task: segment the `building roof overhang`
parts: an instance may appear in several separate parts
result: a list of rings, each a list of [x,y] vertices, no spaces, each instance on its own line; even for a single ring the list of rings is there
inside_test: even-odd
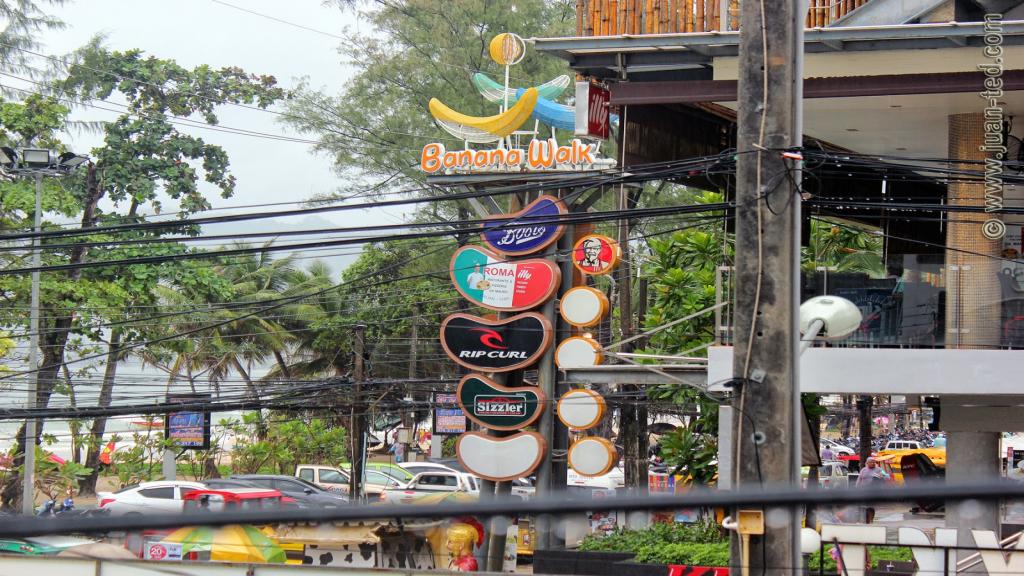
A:
[[[530,39],[537,50],[564,59],[579,73],[599,78],[628,78],[632,80],[684,78],[693,72],[711,69],[716,58],[735,58],[739,53],[739,31],[694,33],[546,38]],[[984,48],[986,30],[984,22],[939,23],[881,26],[818,28],[805,30],[805,52],[809,54],[821,53],[912,50],[966,47]],[[1024,46],[1024,20],[1000,21],[1003,46]]]

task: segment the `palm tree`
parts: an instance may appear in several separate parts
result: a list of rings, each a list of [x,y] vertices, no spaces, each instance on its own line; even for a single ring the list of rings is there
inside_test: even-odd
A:
[[[882,257],[883,241],[881,235],[865,229],[860,225],[850,224],[840,220],[830,221],[815,218],[811,220],[810,244],[802,249],[802,268],[807,272],[813,272],[819,267],[823,266],[838,272],[862,272],[874,277],[884,277],[886,273]]]
[[[301,299],[282,308],[281,328],[290,331],[293,346],[290,363],[279,359],[276,366],[268,374],[268,378],[283,376],[297,378],[323,376],[342,376],[351,369],[351,357],[346,351],[351,350],[351,323],[344,320],[350,316],[349,299],[342,290],[327,290],[337,283],[332,277],[329,267],[321,261],[315,261],[305,269],[291,272],[289,288],[282,293],[285,297],[313,293],[317,295]]]
[[[211,382],[222,382],[232,370],[244,380],[249,397],[259,397],[258,384],[252,379],[252,366],[266,362],[271,356],[279,366],[286,366],[284,357],[292,337],[282,324],[282,311],[275,308],[260,314],[252,314],[254,309],[245,306],[218,311],[217,320],[226,321],[234,317],[239,320],[224,324],[212,330],[205,345],[204,363],[208,369]],[[233,285],[236,294],[233,301],[238,304],[253,303],[259,306],[264,302],[280,298],[286,294],[295,277],[294,255],[273,259],[268,252],[259,252],[217,267],[217,271]],[[246,244],[236,244],[231,248],[246,248]],[[263,245],[268,248],[272,241]]]

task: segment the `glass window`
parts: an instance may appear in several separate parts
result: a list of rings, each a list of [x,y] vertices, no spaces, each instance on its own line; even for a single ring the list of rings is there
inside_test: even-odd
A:
[[[138,491],[140,495],[147,498],[166,499],[174,499],[174,487],[155,487],[153,488],[147,488]]]
[[[249,482],[258,486],[267,488],[271,488],[275,487],[273,479],[263,478],[254,478],[250,477],[248,478],[243,478],[244,481]]]
[[[394,484],[394,480],[388,476],[379,472],[368,470],[366,473],[366,482],[370,484],[381,485],[386,486]]]
[[[326,469],[328,470],[319,470],[319,480],[321,483],[338,484],[349,484],[349,478],[338,471]],[[311,478],[307,478],[303,475],[302,480],[311,480]]]
[[[313,475],[314,471],[310,468],[300,470],[299,477],[305,480],[309,481],[313,481]],[[325,475],[321,471],[321,476]]]

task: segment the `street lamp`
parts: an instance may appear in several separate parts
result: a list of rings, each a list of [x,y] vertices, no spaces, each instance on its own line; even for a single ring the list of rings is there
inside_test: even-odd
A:
[[[43,176],[58,177],[66,175],[82,164],[88,161],[87,157],[68,152],[58,155],[55,151],[39,148],[22,148],[20,152],[8,147],[0,147],[0,171],[15,176],[33,175],[35,182],[34,234],[32,245],[32,268],[30,320],[30,342],[29,359],[30,373],[26,409],[31,410],[38,406],[38,361],[40,317],[39,293],[40,289],[41,243],[42,183]],[[23,477],[23,513],[31,516],[34,512],[34,490],[35,440],[38,429],[36,420],[27,417]]]
[[[862,314],[860,310],[852,301],[836,296],[816,296],[801,304],[799,311],[800,332],[804,335],[801,340],[800,355],[804,352],[816,338],[821,338],[828,340],[836,340],[844,338],[858,329],[862,322]]]

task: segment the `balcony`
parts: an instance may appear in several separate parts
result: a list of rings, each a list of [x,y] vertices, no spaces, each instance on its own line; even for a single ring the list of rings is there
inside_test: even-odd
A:
[[[577,0],[577,36],[603,36],[709,32],[738,30],[739,0]],[[811,0],[806,24],[807,28],[823,28],[829,26],[870,0]]]
[[[859,330],[845,340],[833,343],[830,347],[851,348],[903,348],[1024,349],[1024,267],[1008,260],[988,271],[966,266],[960,268],[945,266],[942,254],[901,255],[890,262],[890,275],[884,278],[875,278],[863,273],[843,272],[822,268],[802,275],[801,301],[820,295],[832,295],[849,299],[861,309],[863,320]],[[727,303],[717,317],[718,335],[716,344],[732,345],[731,313],[734,306],[731,268],[723,267],[719,269],[718,301]]]

